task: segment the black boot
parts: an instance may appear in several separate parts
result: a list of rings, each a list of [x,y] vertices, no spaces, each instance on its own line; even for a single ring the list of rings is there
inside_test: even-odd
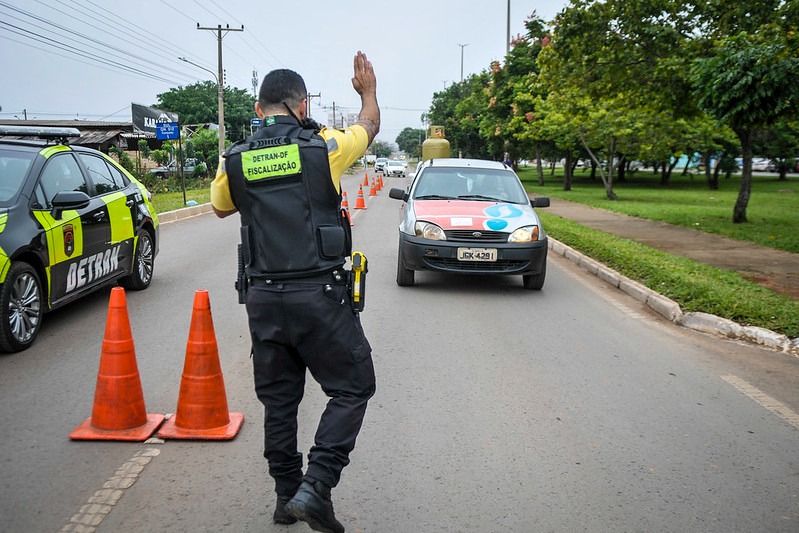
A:
[[[273,522],[277,524],[292,524],[298,520],[287,511],[286,506],[292,496],[284,495],[278,495],[277,498],[275,509],[273,517]]]
[[[343,525],[336,520],[330,496],[330,488],[319,482],[303,481],[295,496],[286,504],[286,508],[292,516],[307,523],[313,530],[325,533],[344,533],[345,529]]]

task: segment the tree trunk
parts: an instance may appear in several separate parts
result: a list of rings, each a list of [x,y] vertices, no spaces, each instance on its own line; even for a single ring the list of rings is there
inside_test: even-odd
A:
[[[538,182],[539,186],[544,186],[544,174],[541,159],[540,147],[540,143],[536,143],[535,148],[536,166],[537,170]]]
[[[573,162],[572,164],[573,157],[572,152],[568,151],[566,154],[564,168],[564,173],[563,190],[567,191],[571,190],[572,176]]]
[[[743,159],[743,166],[739,194],[734,207],[733,216],[733,223],[743,223],[748,222],[746,214],[749,199],[751,194],[752,174],[752,157],[751,134],[751,128],[735,129],[735,131],[741,144]]]
[[[668,186],[670,182],[670,179],[672,172],[676,165],[678,161],[677,159],[672,157],[675,160],[672,162],[664,162],[663,167],[663,171],[661,175],[661,186]]]
[[[726,151],[723,151],[719,157],[713,172],[712,184],[711,182],[710,187],[713,190],[719,190],[719,178],[722,166],[722,162],[727,157]]]

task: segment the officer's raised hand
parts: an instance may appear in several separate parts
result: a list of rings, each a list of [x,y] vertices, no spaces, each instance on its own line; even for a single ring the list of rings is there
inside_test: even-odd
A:
[[[369,142],[370,144],[379,131],[380,121],[380,113],[376,96],[376,78],[372,64],[368,59],[365,53],[358,51],[354,58],[354,74],[352,80],[353,89],[361,96],[362,106],[357,123],[364,127],[369,136]]]

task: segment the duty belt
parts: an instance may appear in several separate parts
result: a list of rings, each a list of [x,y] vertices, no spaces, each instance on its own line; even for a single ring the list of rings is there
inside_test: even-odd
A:
[[[274,278],[266,276],[251,276],[250,279],[252,284],[266,284],[268,285],[281,283],[300,284],[324,284],[345,285],[347,281],[344,270],[337,269],[326,273],[311,276],[292,278]]]

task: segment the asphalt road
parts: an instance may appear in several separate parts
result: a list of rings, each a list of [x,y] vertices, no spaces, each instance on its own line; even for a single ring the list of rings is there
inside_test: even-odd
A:
[[[797,531],[799,518],[799,360],[769,350],[714,338],[675,326],[561,258],[550,256],[547,282],[542,292],[525,291],[519,278],[449,277],[418,272],[414,288],[395,285],[397,202],[388,198],[388,187],[405,184],[403,178],[388,179],[377,197],[367,197],[365,210],[353,210],[363,175],[346,178],[357,249],[369,256],[367,300],[363,323],[374,350],[378,387],[350,464],[333,495],[338,517],[351,532],[707,531]],[[195,290],[208,290],[230,411],[245,413],[244,425],[235,440],[224,442],[175,441],[139,443],[69,441],[68,434],[90,415],[109,297],[107,290],[49,316],[37,345],[25,353],[0,356],[1,408],[5,431],[0,446],[0,531],[309,531],[305,525],[277,526],[271,523],[274,497],[262,455],[262,409],[253,392],[245,314],[233,290],[238,220],[204,215],[163,225],[154,283],[147,291],[126,293],[147,412],[172,413],[176,407]],[[300,446],[308,448],[325,399],[310,379],[300,416]]]

